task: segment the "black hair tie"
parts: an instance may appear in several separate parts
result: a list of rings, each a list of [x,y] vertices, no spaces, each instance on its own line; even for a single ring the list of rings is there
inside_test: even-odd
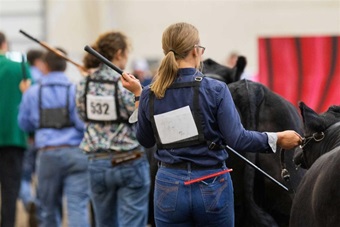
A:
[[[176,55],[178,54],[174,51],[175,50],[170,49],[169,52],[173,52],[175,56]]]

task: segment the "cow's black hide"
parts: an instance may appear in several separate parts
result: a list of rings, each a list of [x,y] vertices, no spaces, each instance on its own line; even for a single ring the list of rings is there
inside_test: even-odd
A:
[[[298,165],[303,164],[302,167],[309,168],[301,182],[296,193],[292,206],[290,224],[291,227],[311,226],[323,226],[328,227],[339,226],[340,222],[339,208],[340,200],[340,186],[339,182],[340,176],[340,106],[332,106],[324,113],[319,115],[301,101],[300,106],[300,110],[303,117],[304,126],[306,139],[300,150],[296,154],[293,161]]]
[[[236,226],[288,226],[290,211],[292,203],[292,194],[284,190],[257,171],[229,152],[230,156],[227,161],[228,167],[235,169],[231,174],[233,179],[235,200],[235,210]],[[243,124],[246,129],[250,130],[274,132],[292,129],[302,134],[302,120],[296,108],[289,102],[282,97],[271,91],[262,84],[246,80],[241,80],[228,85],[234,101],[240,115]],[[284,182],[281,177],[280,152],[273,154],[240,153],[243,155],[270,175],[292,190],[296,189],[304,173],[301,169],[297,170],[292,162],[294,151],[285,151],[285,160],[286,166],[290,174],[290,183]]]

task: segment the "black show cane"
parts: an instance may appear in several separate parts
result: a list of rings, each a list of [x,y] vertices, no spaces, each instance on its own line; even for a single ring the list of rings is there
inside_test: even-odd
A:
[[[99,60],[108,66],[121,75],[123,74],[123,72],[120,68],[116,66],[106,58],[89,46],[87,44],[84,48],[84,50],[98,58]]]

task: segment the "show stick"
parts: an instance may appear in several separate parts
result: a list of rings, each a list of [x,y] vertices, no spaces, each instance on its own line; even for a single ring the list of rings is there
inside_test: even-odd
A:
[[[51,46],[45,42],[39,40],[33,37],[22,30],[19,30],[19,32],[23,34],[25,36],[39,44],[48,50],[54,53],[65,60],[73,64],[77,67],[86,72],[87,70],[86,68],[79,64],[69,58],[63,53],[57,49]]]
[[[227,145],[226,148],[233,152],[236,155],[248,164],[260,172],[269,179],[273,182],[275,183],[282,188],[287,191],[289,191],[287,187],[282,184],[272,177],[267,173],[260,168],[244,157],[232,148]]]
[[[84,50],[96,57],[102,62],[107,65],[107,66],[111,68],[121,75],[123,74],[123,70],[122,70],[111,62],[106,58],[89,46],[87,44],[84,48]]]
[[[26,66],[25,56],[22,52],[21,56],[22,58],[21,64],[23,75],[23,79],[26,80],[27,79]]]

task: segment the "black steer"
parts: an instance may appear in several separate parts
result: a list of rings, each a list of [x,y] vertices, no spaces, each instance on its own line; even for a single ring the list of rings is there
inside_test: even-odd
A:
[[[231,174],[233,179],[235,200],[235,216],[236,226],[288,226],[293,194],[284,190],[238,158],[231,152],[229,152],[230,156],[227,161],[227,165],[235,170]],[[297,109],[292,104],[282,97],[270,90],[262,84],[246,80],[242,80],[228,84],[232,96],[241,118],[242,123],[246,129],[251,130],[273,132],[281,131],[290,129],[302,133],[302,120]],[[246,152],[241,154],[293,191],[295,190],[303,176],[305,171],[301,169],[296,170],[293,161],[294,150],[285,151],[284,157],[279,149],[275,154],[263,154]],[[288,183],[281,178],[281,162],[284,162],[290,174],[290,182]]]
[[[292,206],[290,224],[291,227],[312,227],[316,226],[329,227],[340,226],[340,212],[339,208],[340,200],[340,184],[338,180],[340,179],[340,106],[332,106],[324,113],[319,115],[301,101],[300,108],[303,119],[306,137],[299,151],[295,154],[294,161],[296,164],[308,169],[297,190]]]

